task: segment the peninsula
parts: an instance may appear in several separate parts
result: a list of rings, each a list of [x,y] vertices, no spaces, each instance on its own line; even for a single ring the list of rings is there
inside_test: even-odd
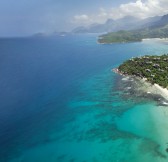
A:
[[[144,39],[153,38],[168,38],[168,25],[162,28],[148,29],[135,30],[129,31],[121,31],[108,33],[100,36],[99,35],[98,42],[102,44],[121,43],[138,42],[140,42]]]
[[[166,54],[159,56],[154,55],[152,56],[147,55],[142,57],[131,58],[131,59],[126,61],[117,68],[119,69],[115,69],[115,71],[122,75],[139,77],[140,78],[144,79],[152,84],[156,84],[164,88],[168,88],[168,55]]]
[[[102,44],[120,43],[135,42],[139,42],[143,40],[143,39],[152,38],[168,38],[168,15],[165,15],[161,17],[161,19],[154,23],[147,23],[146,25],[142,26],[141,27],[137,29],[127,30],[122,30],[114,32],[110,32],[106,34],[100,35],[98,38],[98,42]]]

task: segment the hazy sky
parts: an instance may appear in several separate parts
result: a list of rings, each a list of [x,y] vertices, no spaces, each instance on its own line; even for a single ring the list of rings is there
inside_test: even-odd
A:
[[[0,36],[18,36],[29,35],[38,32],[43,32],[48,33],[56,31],[68,31],[77,26],[84,25],[88,25],[94,23],[103,23],[109,18],[117,19],[125,16],[130,15],[142,18],[158,15],[163,15],[168,13],[168,0],[82,0],[22,0],[0,0]]]

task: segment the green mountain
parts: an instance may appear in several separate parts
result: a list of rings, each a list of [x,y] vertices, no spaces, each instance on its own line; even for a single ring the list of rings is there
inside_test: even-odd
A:
[[[148,27],[145,27],[141,29],[126,31],[122,30],[122,31],[108,33],[103,35],[99,36],[98,41],[100,43],[118,43],[129,42],[133,42],[142,41],[142,39],[149,38],[168,38],[168,15],[164,15],[160,20],[154,23],[148,24]]]

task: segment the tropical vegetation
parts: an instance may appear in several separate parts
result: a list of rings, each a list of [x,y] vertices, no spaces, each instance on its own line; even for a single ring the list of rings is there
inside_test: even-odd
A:
[[[129,75],[138,77],[142,78],[146,78],[150,83],[155,84],[155,83],[165,88],[168,88],[168,55],[166,54],[165,54],[161,56],[151,56],[147,55],[142,57],[131,58],[131,59],[126,61],[118,67],[118,71],[122,74],[125,75]]]

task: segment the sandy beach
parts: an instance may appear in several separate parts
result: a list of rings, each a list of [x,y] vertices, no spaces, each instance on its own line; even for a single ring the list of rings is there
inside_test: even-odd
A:
[[[161,95],[164,99],[168,100],[168,89],[164,88],[157,84],[152,85],[151,83],[147,82],[145,78],[144,79],[140,79],[140,80],[144,85],[144,87],[140,87],[141,90],[142,88],[144,92],[149,93],[156,94],[157,95]]]
[[[168,89],[164,88],[163,88],[157,84],[154,84],[154,86],[157,90],[158,93],[159,91],[161,95],[167,100],[168,100]]]
[[[154,41],[164,43],[168,43],[168,38],[149,38],[145,39],[142,39],[143,42],[148,41]]]

